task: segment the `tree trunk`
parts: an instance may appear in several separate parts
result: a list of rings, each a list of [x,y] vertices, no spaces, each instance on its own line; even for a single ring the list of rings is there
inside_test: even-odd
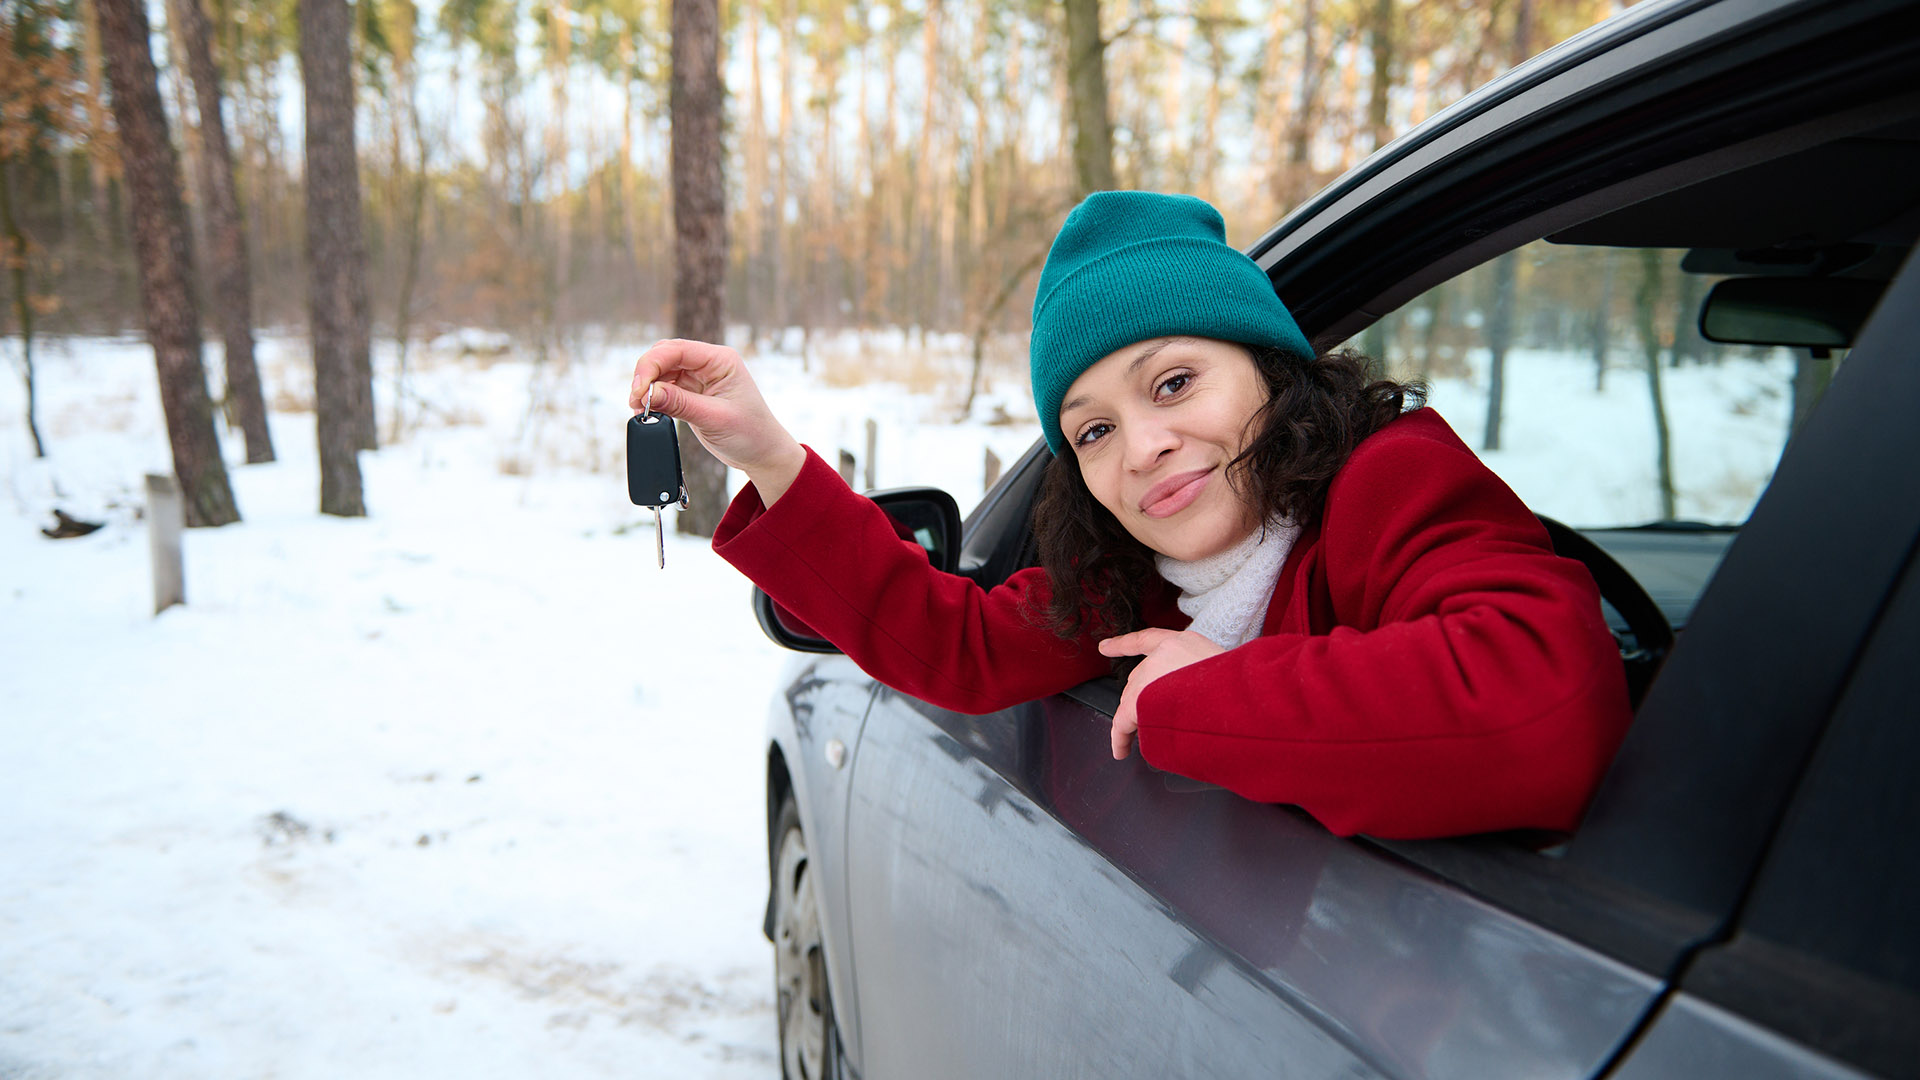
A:
[[[1105,45],[1100,28],[1100,0],[1065,0],[1070,90],[1074,132],[1073,152],[1078,196],[1116,187],[1112,153],[1112,136],[1105,73]]]
[[[314,369],[316,422],[321,468],[321,512],[341,516],[366,516],[357,452],[370,440],[362,427],[362,401],[370,403],[370,389],[361,380],[359,360],[366,348],[365,254],[353,129],[353,107],[350,67],[350,13],[346,0],[299,0],[300,58],[304,87],[310,328]]]
[[[30,298],[29,242],[20,227],[14,212],[11,189],[12,163],[0,158],[0,240],[4,240],[4,247],[0,247],[0,263],[7,266],[11,280],[16,320],[20,329],[26,397],[26,421],[34,446],[35,458],[46,456],[36,417],[36,386],[33,353],[33,309]]]
[[[745,62],[749,80],[746,100],[744,213],[741,221],[747,233],[744,255],[743,294],[736,308],[744,313],[748,325],[747,354],[753,355],[761,337],[766,291],[761,284],[765,270],[765,238],[771,215],[767,206],[769,157],[760,58],[761,21],[760,14],[763,0],[746,0],[742,33],[746,47]]]
[[[1284,189],[1274,192],[1283,211],[1299,203],[1313,190],[1309,161],[1312,135],[1316,126],[1319,96],[1328,64],[1319,57],[1317,40],[1318,0],[1303,0],[1301,11],[1302,43],[1301,66],[1287,156],[1287,168],[1275,176],[1284,178]]]
[[[106,98],[98,23],[94,0],[84,0],[80,16],[81,40],[86,78],[87,152],[91,205],[89,237],[100,253],[109,253],[109,245],[116,233],[111,227],[112,215],[107,155],[108,131],[105,119]]]
[[[244,435],[248,464],[275,460],[254,352],[249,258],[234,183],[234,167],[222,113],[222,90],[210,47],[210,24],[198,0],[174,0],[169,7],[177,22],[196,93],[202,141],[199,178],[211,259],[208,276],[214,295],[215,314],[224,341],[227,400]]]
[[[188,526],[216,526],[240,520],[214,428],[202,361],[199,314],[192,289],[192,256],[185,208],[180,193],[178,163],[170,143],[150,47],[151,30],[142,0],[98,0],[97,12],[124,173],[128,189],[141,292],[149,340],[155,351],[160,393]]]
[[[315,359],[320,360],[319,326],[339,335],[337,345],[347,372],[342,399],[351,446],[365,451],[377,448],[371,365],[371,326],[366,286],[368,267],[356,144],[351,42],[352,12],[346,0],[298,0],[300,50],[306,126],[307,220],[310,304],[316,319]],[[364,514],[355,480],[351,500],[342,486],[340,508],[354,507],[353,516]],[[320,305],[328,308],[324,324],[319,321]],[[316,367],[316,399],[320,394]],[[344,472],[336,478],[345,485]]]
[[[1656,445],[1656,477],[1659,490],[1662,520],[1673,520],[1677,516],[1675,491],[1672,473],[1670,435],[1665,407],[1660,365],[1661,344],[1655,325],[1655,311],[1661,292],[1661,251],[1645,247],[1641,252],[1642,279],[1636,299],[1636,325],[1641,339],[1653,414]]]
[[[778,65],[779,93],[774,140],[774,193],[767,218],[766,257],[771,262],[771,321],[776,342],[783,340],[792,317],[789,295],[788,249],[786,219],[786,205],[791,185],[795,71],[794,54],[798,47],[797,20],[797,0],[781,0],[779,30],[780,55]]]
[[[674,325],[676,336],[716,342],[724,341],[723,306],[727,254],[722,133],[723,90],[718,69],[719,26],[717,0],[672,0],[671,150],[675,239]],[[688,426],[680,425],[678,437],[690,506],[677,516],[677,530],[685,535],[712,536],[726,507],[726,468],[703,448]]]
[[[1486,335],[1490,354],[1488,402],[1482,450],[1500,451],[1504,388],[1504,370],[1507,352],[1511,344],[1515,305],[1518,255],[1514,252],[1508,252],[1497,259],[1494,266],[1494,295],[1491,313],[1486,323]]]
[[[1368,110],[1368,123],[1374,151],[1384,146],[1391,140],[1389,103],[1393,71],[1396,61],[1395,25],[1396,7],[1395,0],[1374,0],[1368,35],[1373,67]]]
[[[1611,332],[1612,301],[1616,264],[1616,253],[1614,249],[1604,251],[1599,298],[1594,313],[1591,332],[1591,350],[1594,361],[1595,375],[1594,389],[1596,394],[1604,392]]]

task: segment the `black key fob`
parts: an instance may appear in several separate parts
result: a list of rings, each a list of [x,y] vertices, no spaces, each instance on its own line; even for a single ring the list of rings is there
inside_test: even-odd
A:
[[[674,422],[667,416],[649,411],[632,417],[627,426],[627,457],[629,496],[633,504],[654,510],[658,566],[664,569],[664,531],[660,513],[663,507],[676,502],[682,510],[688,506]]]
[[[658,509],[683,500],[683,479],[674,421],[660,412],[632,416],[626,430],[628,483],[630,500],[637,506]]]

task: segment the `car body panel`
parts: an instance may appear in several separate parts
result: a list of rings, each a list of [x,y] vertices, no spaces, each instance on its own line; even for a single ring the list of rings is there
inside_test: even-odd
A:
[[[799,809],[813,864],[827,869],[813,875],[822,911],[822,939],[830,956],[845,955],[851,937],[845,881],[845,807],[850,787],[852,753],[877,684],[849,659],[836,655],[796,657],[783,673],[783,693],[770,705],[768,728],[772,750],[768,825],[771,832],[781,797],[790,792]],[[845,1038],[858,1040],[858,1019],[853,964],[828,964],[828,977],[834,1002],[841,1004],[840,1027]],[[844,757],[828,750],[835,742],[844,749]]]
[[[1869,1076],[1691,996],[1681,995],[1666,1005],[1649,1031],[1613,1076],[1620,1080],[1669,1080],[1674,1077],[1686,1077],[1690,1080],[1870,1080]]]
[[[1484,903],[1380,850],[1335,837],[1297,811],[1245,801],[1223,790],[1109,756],[1106,715],[1061,696],[978,718],[950,713],[883,689],[864,728],[850,810],[848,873],[856,957],[864,976],[894,990],[862,1003],[867,1077],[1025,1075],[1269,1076],[1283,1060],[1301,1076],[1588,1077],[1612,1054],[1659,992],[1659,981]]]

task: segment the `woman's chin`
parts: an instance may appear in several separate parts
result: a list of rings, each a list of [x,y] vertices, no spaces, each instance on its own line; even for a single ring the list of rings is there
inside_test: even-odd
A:
[[[1236,523],[1232,526],[1223,525],[1212,529],[1187,529],[1174,536],[1135,537],[1156,553],[1180,562],[1193,562],[1223,553],[1243,541],[1252,531],[1253,526],[1244,526]]]

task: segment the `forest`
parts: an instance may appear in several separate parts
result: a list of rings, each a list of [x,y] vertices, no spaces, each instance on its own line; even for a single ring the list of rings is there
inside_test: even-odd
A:
[[[0,334],[25,378],[32,427],[34,335],[144,333],[154,346],[190,525],[233,520],[210,417],[246,432],[249,462],[273,458],[251,352],[255,331],[311,338],[325,511],[362,514],[354,452],[375,447],[371,340],[394,347],[403,379],[411,349],[447,334],[483,331],[518,356],[566,361],[586,337],[729,336],[747,350],[852,329],[970,337],[977,380],[983,340],[1025,330],[1033,283],[1057,224],[1085,192],[1116,187],[1193,192],[1222,208],[1231,242],[1246,244],[1321,187],[1397,136],[1528,57],[1620,10],[1616,0],[1195,0],[1182,6],[1134,0],[450,0],[11,0],[0,20],[0,241],[6,284]],[[1552,256],[1506,257],[1382,320],[1358,344],[1401,376],[1445,375],[1473,347],[1591,350],[1602,382],[1610,347],[1680,359],[1706,350],[1688,326],[1696,282],[1650,306],[1657,260],[1555,272]],[[682,434],[697,504],[719,503],[725,479]],[[201,361],[202,337],[224,344],[225,365]],[[1621,278],[1597,310],[1589,284]],[[1496,402],[1485,445],[1498,446]]]
[[[1024,325],[1026,292],[1055,225],[1083,190],[1113,186],[1191,192],[1221,206],[1234,242],[1249,243],[1301,199],[1395,136],[1516,62],[1608,15],[1620,5],[1592,0],[1298,0],[1294,3],[992,0],[723,0],[719,11],[725,104],[726,320],[755,331],[889,325],[947,331]],[[349,6],[358,157],[374,332],[400,340],[463,325],[497,328],[532,348],[550,347],[578,324],[665,325],[671,321],[670,4],[662,0],[360,0]],[[22,307],[45,333],[134,330],[140,316],[122,173],[93,0],[9,0],[0,45],[6,238],[11,249],[6,330],[16,334]],[[195,99],[185,24],[204,11],[251,270],[253,315],[259,326],[296,327],[307,319],[299,27],[293,0],[170,0],[149,6],[159,83],[201,263],[209,251],[203,186],[209,132]],[[1104,89],[1088,90],[1070,43],[1091,37],[1068,24],[1092,14]],[[1108,132],[1076,148],[1077,98],[1104,97]]]

